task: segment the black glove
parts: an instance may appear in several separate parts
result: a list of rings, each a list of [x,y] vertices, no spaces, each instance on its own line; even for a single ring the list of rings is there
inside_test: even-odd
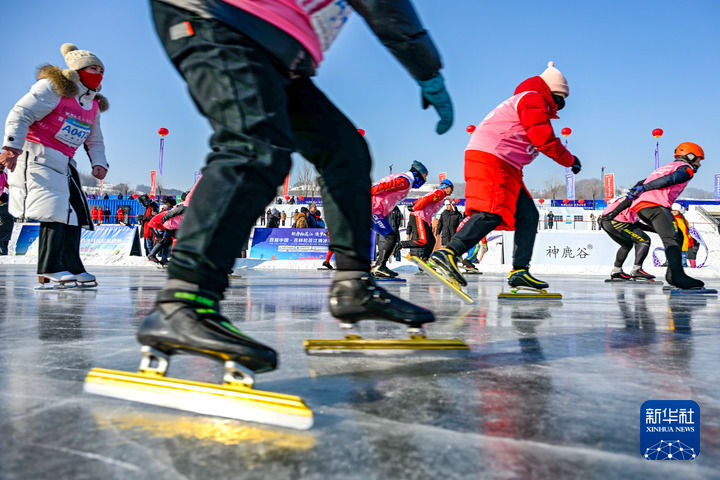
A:
[[[578,157],[574,156],[574,162],[571,167],[571,170],[573,174],[577,174],[581,171],[582,167],[581,163]]]

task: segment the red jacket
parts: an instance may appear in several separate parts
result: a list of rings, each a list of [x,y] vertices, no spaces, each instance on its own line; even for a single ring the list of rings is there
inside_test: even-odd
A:
[[[93,221],[97,221],[98,219],[98,210],[96,206],[94,206],[91,210],[91,218]]]
[[[117,221],[118,223],[123,221],[124,219],[124,211],[121,206],[117,211]]]

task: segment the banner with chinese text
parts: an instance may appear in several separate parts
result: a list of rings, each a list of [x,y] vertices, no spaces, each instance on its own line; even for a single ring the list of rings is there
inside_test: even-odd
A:
[[[604,179],[604,187],[605,201],[607,201],[615,196],[615,189],[614,176],[613,172],[608,174],[605,174]]]
[[[537,233],[531,264],[541,265],[607,266],[615,257],[617,246],[610,237],[602,232],[584,232],[576,231],[571,234],[542,230]],[[512,265],[513,239],[514,232],[507,232],[503,233],[504,251],[504,263]]]
[[[325,258],[329,243],[326,229],[259,228],[255,228],[252,240],[249,258],[272,260],[321,260]]]

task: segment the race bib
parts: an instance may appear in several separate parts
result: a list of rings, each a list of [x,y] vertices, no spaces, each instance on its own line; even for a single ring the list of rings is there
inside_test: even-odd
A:
[[[88,137],[92,127],[92,123],[86,123],[71,117],[65,118],[65,120],[59,131],[55,136],[56,139],[68,145],[76,148],[82,145]]]

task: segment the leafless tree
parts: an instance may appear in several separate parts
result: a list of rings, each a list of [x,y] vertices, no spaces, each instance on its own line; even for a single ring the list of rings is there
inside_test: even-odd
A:
[[[561,180],[556,177],[550,179],[545,181],[545,189],[542,195],[549,197],[553,200],[556,200],[559,194],[565,186],[565,185]]]
[[[313,166],[307,162],[303,162],[303,167],[299,174],[297,174],[294,186],[295,188],[299,188],[301,193],[306,197],[315,197],[316,192],[320,189],[317,180],[317,175]]]
[[[126,183],[119,183],[115,185],[115,190],[120,194],[125,195],[129,192],[130,188],[128,184]]]
[[[599,179],[593,178],[591,179],[587,179],[579,180],[576,184],[576,195],[578,199],[590,199],[594,200],[603,198],[602,196],[604,188],[602,183]]]

